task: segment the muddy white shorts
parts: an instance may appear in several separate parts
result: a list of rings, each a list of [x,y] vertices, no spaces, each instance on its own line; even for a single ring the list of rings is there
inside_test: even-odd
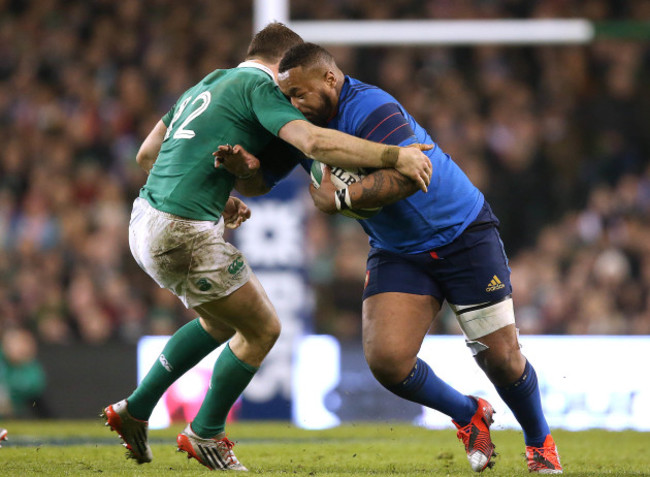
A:
[[[242,286],[249,280],[250,270],[241,252],[223,239],[224,225],[223,218],[218,222],[190,220],[154,209],[144,198],[137,198],[134,203],[129,228],[129,241],[131,252],[139,266],[163,288],[169,289],[189,308],[227,296]]]

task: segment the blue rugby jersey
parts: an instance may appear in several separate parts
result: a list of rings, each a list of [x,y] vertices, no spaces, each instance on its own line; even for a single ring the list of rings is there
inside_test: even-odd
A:
[[[337,115],[328,122],[328,127],[365,139],[381,143],[404,146],[415,143],[434,144],[434,149],[425,152],[433,164],[433,173],[427,193],[420,191],[398,202],[383,207],[381,212],[369,219],[359,221],[370,238],[370,246],[400,253],[415,253],[428,251],[450,243],[476,218],[484,202],[483,194],[474,186],[454,161],[435,144],[430,136],[401,105],[394,97],[379,88],[346,76],[340,96]]]

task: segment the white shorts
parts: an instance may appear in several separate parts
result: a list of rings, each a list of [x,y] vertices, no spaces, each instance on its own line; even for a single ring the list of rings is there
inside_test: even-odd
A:
[[[250,270],[241,252],[223,239],[224,225],[223,218],[219,222],[190,220],[160,211],[152,207],[145,199],[138,197],[134,202],[129,228],[129,243],[132,254],[139,266],[163,288],[170,289],[189,309],[229,295],[246,283],[250,277]]]

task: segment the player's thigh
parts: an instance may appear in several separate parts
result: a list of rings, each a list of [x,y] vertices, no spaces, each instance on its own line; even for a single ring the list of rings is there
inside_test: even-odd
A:
[[[435,297],[428,295],[420,295],[397,292],[385,292],[368,297],[363,303],[362,314],[362,330],[364,351],[368,360],[376,362],[402,360],[416,357],[419,351],[423,340],[440,308],[440,304]]]
[[[370,251],[367,263],[367,281],[364,291],[362,321],[364,352],[371,367],[387,361],[398,361],[416,356],[423,339],[440,307],[442,292],[430,272],[430,259],[419,256],[395,253],[374,248]]]
[[[140,266],[162,287],[171,290],[189,309],[230,295],[248,281],[250,270],[241,251],[223,239],[224,226],[223,222],[189,220],[157,210],[150,206],[146,200],[139,198],[134,202],[134,210],[129,228],[130,234],[130,246],[134,257]]]
[[[227,296],[222,298],[195,306],[194,310],[198,312],[205,321],[216,326],[226,326],[235,330],[251,341],[267,336],[277,337],[280,331],[280,322],[273,306],[257,277],[251,271],[249,280],[243,285]]]

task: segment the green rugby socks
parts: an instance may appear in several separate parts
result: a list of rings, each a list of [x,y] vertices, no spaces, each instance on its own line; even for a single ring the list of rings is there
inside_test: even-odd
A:
[[[128,411],[135,419],[148,420],[156,404],[171,384],[221,344],[211,336],[202,326],[198,318],[178,329],[167,343],[155,363],[138,387],[127,399]]]
[[[211,380],[211,384],[200,409],[191,425],[192,431],[202,438],[213,438],[224,431],[228,413],[233,405],[252,379],[258,368],[245,363],[235,356],[228,343],[216,362]]]

